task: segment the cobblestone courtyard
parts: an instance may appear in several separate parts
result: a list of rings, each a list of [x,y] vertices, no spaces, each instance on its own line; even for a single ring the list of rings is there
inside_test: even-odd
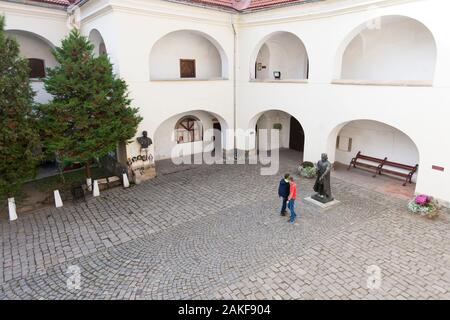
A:
[[[298,197],[299,225],[291,225],[278,215],[279,201],[276,192],[279,176],[260,176],[258,166],[242,165],[193,166],[161,176],[153,180],[126,190],[120,188],[102,193],[101,197],[76,206],[69,206],[62,209],[44,209],[32,214],[20,216],[18,221],[10,224],[4,217],[0,222],[1,241],[0,252],[0,299],[284,299],[450,299],[450,220],[448,214],[441,215],[436,221],[409,215],[404,200],[377,193],[338,179],[333,180],[334,194],[341,204],[327,211],[322,211],[302,200],[311,194],[313,181],[298,178],[299,193]],[[78,266],[81,271],[81,290],[69,290],[66,286],[69,266]],[[381,269],[381,287],[370,290],[366,287],[369,276],[367,268],[374,265]],[[280,173],[295,171],[297,160],[295,153],[284,153]]]

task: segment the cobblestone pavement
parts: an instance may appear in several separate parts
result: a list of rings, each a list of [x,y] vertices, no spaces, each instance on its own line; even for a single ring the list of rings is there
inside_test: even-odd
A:
[[[86,203],[61,209],[47,209],[19,217],[17,222],[0,221],[1,242],[0,251],[0,299],[280,299],[450,299],[450,221],[448,213],[434,221],[408,214],[403,200],[376,193],[337,179],[333,181],[335,197],[341,201],[340,205],[323,212],[302,199],[311,194],[312,181],[299,178],[299,224],[291,225],[278,214],[279,202],[276,193],[279,176],[260,176],[258,166],[242,165],[189,166],[127,190],[114,189]],[[68,266],[78,266],[81,271],[81,290],[67,288]],[[374,265],[382,272],[379,289],[368,289],[368,281],[372,277],[367,270]],[[296,153],[282,153],[282,172],[295,170]]]

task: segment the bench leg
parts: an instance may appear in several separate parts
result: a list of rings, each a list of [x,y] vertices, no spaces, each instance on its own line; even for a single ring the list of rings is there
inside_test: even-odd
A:
[[[409,180],[409,176],[407,179],[406,177],[406,180],[403,185],[404,186],[406,186]]]
[[[409,183],[412,184],[412,176],[414,175],[410,175],[408,181],[409,179]]]

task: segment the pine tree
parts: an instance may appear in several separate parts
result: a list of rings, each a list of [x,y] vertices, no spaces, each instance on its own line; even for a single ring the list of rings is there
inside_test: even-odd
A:
[[[142,118],[138,116],[138,109],[130,107],[131,101],[128,96],[126,83],[114,75],[112,65],[106,55],[94,56],[94,45],[75,28],[62,42],[61,47],[56,48],[53,53],[59,65],[52,69],[48,69],[48,75],[45,81],[45,89],[54,97],[50,103],[40,106],[40,121],[41,133],[47,152],[55,154],[60,161],[80,162],[86,164],[86,176],[90,177],[89,163],[94,158],[100,158],[116,148],[118,143],[130,139],[135,135],[138,125]]]
[[[20,57],[19,45],[15,39],[7,37],[4,29],[5,25],[5,18],[0,15],[0,200],[17,195],[24,181],[30,178],[35,174],[37,163],[39,157],[35,154],[39,141],[36,123],[33,117],[33,100],[34,94],[29,81],[29,72],[28,60]]]

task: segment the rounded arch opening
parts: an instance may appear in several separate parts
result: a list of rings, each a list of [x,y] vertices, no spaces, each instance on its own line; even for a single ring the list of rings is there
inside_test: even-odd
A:
[[[35,102],[40,103],[46,103],[51,100],[51,96],[46,91],[42,79],[46,77],[47,69],[56,67],[58,63],[53,55],[52,50],[56,47],[49,40],[35,33],[22,30],[10,29],[5,31],[7,36],[15,39],[19,43],[21,56],[28,59],[30,68],[30,76],[32,87],[36,94],[34,98]]]
[[[197,116],[188,115],[183,117],[176,123],[175,128],[175,140],[178,144],[187,143],[191,143],[203,140],[203,129],[201,120]]]
[[[346,169],[359,151],[363,155],[380,159],[387,158],[387,161],[413,167],[419,164],[419,169],[414,174],[407,188],[403,188],[401,181],[405,182],[406,177],[403,177],[383,171],[383,176],[389,176],[385,186],[381,185],[377,188],[386,188],[394,192],[399,192],[409,196],[413,194],[420,170],[420,156],[418,147],[411,137],[396,127],[380,121],[367,119],[356,119],[339,124],[330,132],[327,143],[329,158],[331,162],[335,163],[337,168]],[[380,179],[371,180],[373,175],[380,175],[376,168],[377,164],[363,159],[358,161],[364,164],[375,165],[375,168],[368,168],[360,167],[351,171],[362,175],[368,175],[365,180],[368,184],[375,183],[381,183]],[[406,169],[392,167],[386,164],[382,168],[404,174],[410,172]],[[402,181],[393,180],[390,178],[395,178]],[[344,173],[348,170],[342,170]]]
[[[437,53],[437,47],[433,34],[422,22],[409,17],[397,15],[391,15],[374,18],[360,25],[349,33],[338,49],[335,71],[335,78],[341,80],[356,80],[380,82],[404,82],[431,85],[434,77]]]
[[[45,69],[50,68],[57,66],[57,62],[52,53],[52,51],[55,47],[50,41],[39,35],[28,31],[18,30],[6,30],[6,35],[15,39],[19,43],[20,49],[20,54],[24,57],[28,59],[32,59],[42,61]]]
[[[257,152],[278,149],[288,149],[302,153],[301,157],[303,157],[305,142],[305,131],[299,120],[294,116],[284,111],[276,109],[270,109],[259,113],[252,118],[249,123],[249,128],[255,132],[254,144],[254,148]],[[270,130],[279,130],[279,141],[271,141]]]
[[[154,132],[154,152],[156,161],[168,159],[172,158],[174,147],[184,155],[188,155],[221,150],[225,150],[227,145],[227,134],[228,124],[224,118],[215,113],[204,110],[192,110],[174,115],[165,120],[158,126]]]
[[[296,35],[290,32],[283,31],[279,31],[270,34],[263,38],[257,46],[250,62],[250,79],[255,80],[304,80],[309,78],[309,57],[305,46],[302,40]]]
[[[205,33],[195,30],[178,30],[167,34],[155,42],[151,50],[149,62],[150,72],[150,80],[167,80],[192,79],[211,80],[228,78],[228,59],[225,52],[219,42],[209,35]]]
[[[94,46],[94,55],[97,56],[104,54],[107,54],[107,48],[104,40],[100,32],[96,29],[92,29],[89,34],[89,39],[92,43]]]

